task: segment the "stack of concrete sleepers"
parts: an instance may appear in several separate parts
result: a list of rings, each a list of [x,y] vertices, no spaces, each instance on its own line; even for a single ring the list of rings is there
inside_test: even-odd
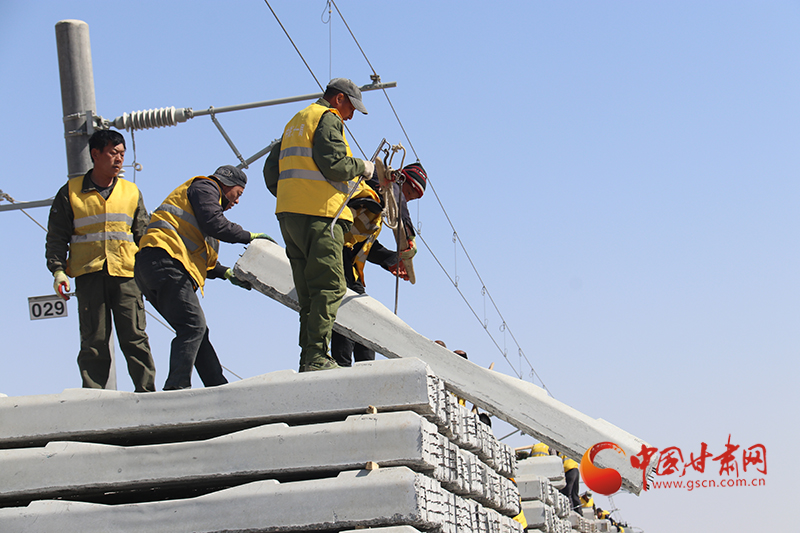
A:
[[[591,524],[583,518],[580,514],[576,513],[570,513],[567,519],[571,525],[571,532],[589,533],[593,533],[593,529]]]
[[[564,473],[562,460],[556,456],[546,456],[544,457],[532,457],[519,461],[517,467],[517,481],[522,502],[522,507],[528,524],[527,531],[549,533],[564,533],[573,531],[573,521],[569,520],[571,514],[578,515],[571,511],[569,499],[558,490],[565,486]]]
[[[0,398],[0,531],[148,531],[152,532],[273,531],[340,531],[365,528],[387,528],[385,532],[518,532],[522,527],[511,518],[520,512],[519,491],[509,479],[515,472],[514,451],[494,438],[489,428],[456,401],[427,365],[414,358],[357,364],[354,368],[302,374],[291,371],[276,372],[214,388],[141,394],[103,390],[71,389],[55,395]]]
[[[587,513],[579,514],[575,512],[569,514],[567,518],[572,525],[572,529],[581,533],[597,533],[596,519],[591,508],[584,508],[589,512]]]

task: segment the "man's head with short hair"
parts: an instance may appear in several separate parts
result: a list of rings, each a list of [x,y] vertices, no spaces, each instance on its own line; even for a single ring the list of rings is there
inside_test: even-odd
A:
[[[109,145],[114,146],[121,144],[126,148],[125,139],[118,131],[107,129],[109,130],[102,129],[104,130],[96,130],[89,139],[90,156],[93,162],[95,157],[91,154],[91,150],[95,150],[103,151],[105,147]]]

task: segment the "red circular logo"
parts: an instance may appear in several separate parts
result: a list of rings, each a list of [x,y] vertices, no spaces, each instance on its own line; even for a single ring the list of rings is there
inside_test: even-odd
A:
[[[596,444],[586,451],[581,460],[579,467],[580,473],[585,485],[593,491],[603,495],[611,495],[617,492],[621,486],[621,475],[614,468],[600,468],[594,465],[593,461],[595,457],[601,450],[612,449],[621,454],[626,455],[624,451],[616,444],[612,442],[602,442]]]

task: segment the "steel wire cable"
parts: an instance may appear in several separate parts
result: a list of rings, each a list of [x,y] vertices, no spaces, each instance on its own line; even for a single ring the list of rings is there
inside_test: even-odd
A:
[[[316,76],[308,63],[281,21],[270,4],[268,0],[264,0],[266,4],[269,8],[276,20],[305,65],[311,75],[321,90],[324,92],[324,88]],[[366,157],[363,150],[357,140],[343,120],[344,126],[353,141],[364,158]]]
[[[334,0],[328,0],[335,8],[341,19],[357,46],[369,67],[373,73],[373,81],[378,80],[380,77],[372,65],[367,56],[338,7]],[[419,160],[419,158],[401,120],[392,103],[385,88],[382,90],[393,113],[409,145],[417,160]]]

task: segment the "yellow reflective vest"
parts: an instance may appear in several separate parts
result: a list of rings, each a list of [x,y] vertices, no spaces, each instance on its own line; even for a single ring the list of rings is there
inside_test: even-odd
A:
[[[276,214],[285,212],[333,218],[342,206],[350,188],[355,184],[354,180],[339,182],[328,180],[322,173],[312,157],[314,134],[324,113],[332,112],[341,118],[337,110],[315,103],[298,112],[287,124],[282,137],[279,164],[280,170],[277,189]],[[350,209],[346,206],[339,217],[343,220],[352,221],[353,217]],[[343,133],[348,156],[352,157],[352,152]]]
[[[575,461],[567,457],[562,455],[563,463],[564,468],[565,472],[577,468],[579,468],[579,464]]]
[[[365,286],[364,267],[371,248],[376,241],[381,231],[382,225],[381,213],[376,213],[365,207],[349,208],[353,216],[353,224],[349,232],[345,233],[345,246],[351,249],[360,242],[364,243],[354,258],[353,263],[355,278]],[[373,200],[376,204],[380,204],[380,196],[370,186],[360,187],[358,192],[354,194],[353,199],[366,198]]]
[[[532,448],[531,457],[538,457],[549,456],[549,446],[541,442],[536,444]]]
[[[69,276],[75,277],[85,274],[100,271],[107,262],[109,275],[129,278],[133,277],[133,267],[138,249],[131,229],[140,195],[136,185],[119,177],[108,199],[104,199],[96,190],[82,192],[84,176],[71,178],[68,183],[69,197],[74,216],[74,227],[71,239],[66,272]]]
[[[220,191],[220,206],[222,201],[222,190],[214,180],[204,176],[196,176],[176,188],[153,213],[145,235],[140,240],[140,248],[153,247],[163,248],[170,256],[181,262],[198,287],[203,288],[208,271],[216,265],[218,257],[219,241],[204,234],[199,227],[192,207],[187,196],[187,190],[195,180],[206,179],[213,182]]]

